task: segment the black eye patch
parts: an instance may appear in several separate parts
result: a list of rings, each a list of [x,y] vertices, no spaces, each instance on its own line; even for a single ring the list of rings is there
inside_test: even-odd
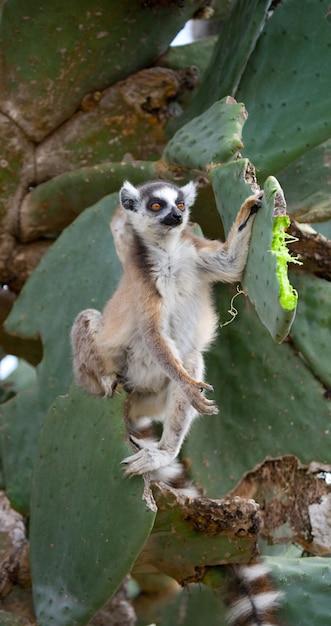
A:
[[[165,208],[167,205],[166,201],[164,199],[156,197],[151,197],[153,198],[150,198],[147,204],[147,208],[152,211],[155,212],[155,208],[152,207],[155,207],[157,205],[159,205],[159,211]]]

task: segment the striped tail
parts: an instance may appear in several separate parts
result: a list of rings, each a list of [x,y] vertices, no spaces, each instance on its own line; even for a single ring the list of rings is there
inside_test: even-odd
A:
[[[262,561],[258,560],[246,565],[238,566],[231,566],[232,574],[227,595],[226,602],[228,609],[227,621],[230,626],[272,626],[280,624],[276,614],[283,594],[275,589],[273,585],[268,567]]]

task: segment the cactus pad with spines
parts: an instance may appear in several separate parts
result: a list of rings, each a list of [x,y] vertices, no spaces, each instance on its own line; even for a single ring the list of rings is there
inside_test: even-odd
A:
[[[318,557],[310,558],[296,558],[270,557],[265,561],[270,566],[275,583],[284,593],[280,606],[279,616],[281,623],[285,623],[289,626],[324,626],[328,626],[330,618],[331,563],[331,559]]]
[[[214,102],[228,95],[235,96],[239,82],[252,52],[260,35],[267,17],[267,12],[272,0],[253,0],[249,3],[245,0],[240,0],[232,3],[231,17],[221,30],[199,88],[192,101],[183,114],[176,120],[170,120],[169,128],[178,128],[210,107]]]
[[[54,237],[59,233],[85,209],[89,207],[106,195],[118,191],[125,179],[135,184],[143,182],[147,179],[157,178],[159,175],[157,162],[149,161],[131,161],[118,163],[104,163],[67,172],[41,184],[27,194],[22,203],[20,214],[20,235],[22,240],[26,241],[33,240],[41,236]]]
[[[242,77],[236,96],[239,100],[244,102],[249,113],[249,117],[243,133],[245,148],[244,155],[249,157],[256,166],[259,180],[264,180],[269,174],[275,174],[308,150],[328,139],[331,135],[330,98],[330,75],[331,57],[329,9],[329,0],[289,0],[277,4],[272,16],[267,22],[262,36],[259,40]]]
[[[49,2],[41,0],[36,4],[34,0],[11,0],[2,7],[0,32],[3,60],[0,79],[2,87],[0,96],[1,110],[12,117],[33,141],[40,141],[77,110],[83,97],[90,92],[104,89],[134,72],[149,65],[166,50],[176,33],[200,6],[199,0],[189,0],[184,3],[154,3],[144,6],[141,0],[99,0],[97,4],[91,4],[90,0],[75,0],[69,3],[64,0]],[[47,48],[47,54],[40,53]]]
[[[291,331],[291,336],[296,347],[302,354],[318,379],[320,379],[327,388],[331,388],[331,369],[330,346],[331,312],[330,302],[331,300],[331,285],[329,281],[304,273],[293,273],[292,280],[300,295],[297,315]]]
[[[235,486],[245,473],[264,461],[265,457],[278,457],[288,454],[295,454],[301,462],[308,463],[317,459],[322,463],[331,463],[330,402],[325,398],[323,387],[290,344],[277,345],[260,322],[253,307],[244,295],[239,295],[233,303],[239,315],[228,326],[219,329],[218,337],[214,346],[207,355],[207,367],[206,380],[215,387],[215,400],[220,409],[219,417],[206,417],[195,422],[185,445],[184,455],[187,459],[193,479],[204,488],[210,497],[220,497]],[[216,300],[221,324],[230,318],[228,311],[230,302],[235,289],[220,285],[216,291]]]
[[[289,212],[297,221],[310,223],[319,222],[323,222],[331,219],[331,178],[330,174],[331,154],[331,138],[324,143],[305,153],[298,159],[294,161],[286,168],[279,173],[278,177],[282,186],[286,189],[286,194]]]
[[[209,626],[219,626],[225,624],[225,608],[219,593],[216,593],[205,585],[191,585],[187,586],[177,594],[175,598],[162,608],[157,622],[159,626],[173,626],[179,624],[182,626],[201,626],[206,623]]]
[[[220,163],[229,161],[234,158],[243,145],[241,138],[242,128],[247,116],[244,105],[236,102],[233,98],[227,97],[216,102],[205,112],[181,128],[168,143],[163,155],[168,162],[192,168],[204,168],[212,162]]]
[[[59,398],[51,408],[44,424],[34,476],[32,499],[31,538],[31,563],[33,578],[33,592],[38,624],[44,626],[54,623],[58,626],[84,625],[115,591],[131,568],[151,530],[155,515],[143,498],[144,482],[138,478],[126,480],[120,462],[131,450],[125,439],[125,428],[123,420],[123,398],[118,395],[110,401],[89,396],[84,392],[73,387],[67,396]]]
[[[286,218],[286,206],[284,197],[281,187],[275,178],[269,177],[264,186],[264,195],[262,205],[255,217],[247,262],[242,282],[244,288],[255,307],[260,319],[275,340],[280,342],[287,336],[295,315],[296,301],[297,297],[287,278],[287,265],[289,258],[289,254],[286,248],[283,222]],[[215,194],[217,205],[223,221],[226,234],[227,234],[238,210],[245,198],[257,192],[258,188],[254,180],[253,171],[246,158],[218,167],[214,168],[209,172]]]
[[[105,198],[78,218],[58,239],[36,269],[22,291],[7,320],[8,331],[23,337],[42,337],[44,351],[43,358],[37,369],[37,382],[27,391],[20,393],[2,408],[2,447],[7,489],[14,505],[25,513],[29,511],[30,478],[39,431],[45,414],[57,395],[65,393],[72,379],[72,368],[69,335],[75,316],[84,308],[102,308],[116,286],[121,272],[121,267],[115,249],[109,227],[110,218],[118,203],[118,195],[114,194]],[[31,416],[30,420],[25,419],[27,414]]]

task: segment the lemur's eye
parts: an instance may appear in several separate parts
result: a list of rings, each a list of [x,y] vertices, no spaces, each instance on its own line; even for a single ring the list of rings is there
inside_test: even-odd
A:
[[[162,208],[161,207],[160,203],[156,202],[154,202],[150,205],[150,209],[154,211],[158,211]]]
[[[184,202],[178,202],[176,206],[177,206],[177,208],[183,211],[185,209],[185,205]]]

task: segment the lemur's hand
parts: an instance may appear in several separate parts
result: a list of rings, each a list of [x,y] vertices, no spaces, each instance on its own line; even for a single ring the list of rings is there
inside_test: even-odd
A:
[[[218,408],[215,403],[215,402],[204,397],[203,393],[202,393],[204,389],[213,390],[212,386],[206,383],[198,381],[194,381],[190,383],[185,382],[182,386],[183,391],[188,398],[191,404],[200,414],[211,415],[218,413]]]
[[[101,376],[100,380],[100,384],[104,393],[105,398],[106,397],[112,397],[114,393],[118,383],[118,379],[116,374],[113,375],[109,375]]]
[[[250,206],[250,215],[257,213],[257,212],[261,207],[264,193],[262,189],[259,192],[249,197],[248,199]]]
[[[238,224],[238,230],[240,231],[244,229],[247,224],[250,217],[257,213],[262,205],[263,191],[259,191],[259,192],[248,197],[242,205],[237,217],[236,220]]]

